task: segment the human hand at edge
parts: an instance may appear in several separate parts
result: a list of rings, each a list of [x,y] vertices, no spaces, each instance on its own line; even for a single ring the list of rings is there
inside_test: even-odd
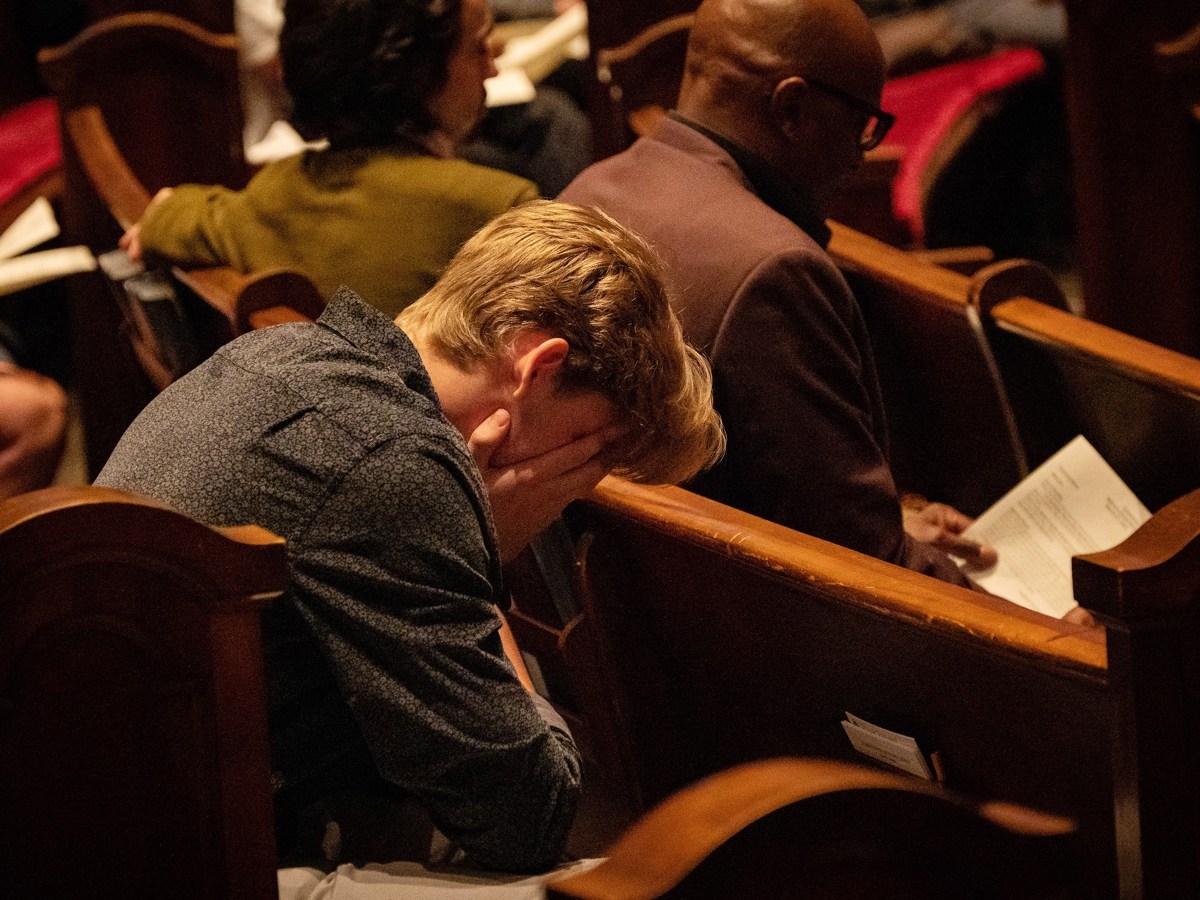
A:
[[[903,510],[903,528],[911,538],[963,559],[973,568],[987,568],[997,563],[998,555],[994,548],[962,537],[962,533],[974,520],[945,503],[929,503],[918,508],[905,506]]]
[[[611,426],[583,436],[545,453],[503,466],[492,467],[491,459],[506,437],[510,423],[508,411],[500,409],[494,412],[474,430],[467,442],[488,492],[502,561],[509,562],[525,548],[533,537],[551,524],[571,501],[586,496],[607,473],[610,467],[599,457],[605,447],[621,433],[621,428]]]
[[[141,261],[143,254],[143,250],[140,239],[140,231],[141,221],[158,205],[169,197],[173,192],[173,188],[168,187],[158,191],[147,206],[142,215],[142,219],[128,228],[119,240],[118,245],[133,261]]]
[[[1088,627],[1093,627],[1098,624],[1089,610],[1077,605],[1061,617],[1061,620],[1068,623],[1080,625]]]

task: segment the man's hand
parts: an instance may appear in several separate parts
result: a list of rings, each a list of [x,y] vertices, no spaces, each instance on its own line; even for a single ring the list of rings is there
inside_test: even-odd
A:
[[[961,537],[963,531],[973,523],[971,518],[943,503],[929,503],[920,507],[905,505],[903,512],[903,526],[906,533],[915,540],[931,545],[945,552],[965,560],[972,568],[986,568],[995,564],[998,558],[997,551],[991,547]]]
[[[119,240],[119,247],[124,250],[129,257],[135,261],[140,261],[144,252],[140,241],[140,229],[141,221],[130,227]],[[143,219],[157,205],[173,194],[173,188],[163,188],[153,197],[143,213]]]
[[[507,410],[497,410],[477,427],[467,442],[488,492],[503,563],[513,560],[533,537],[552,523],[570,501],[584,497],[607,474],[609,467],[600,457],[601,451],[621,433],[619,428],[611,427],[586,435],[548,452],[501,467],[493,467],[490,460],[507,435],[510,419]]]
[[[1062,621],[1073,624],[1083,625],[1089,627],[1094,627],[1098,625],[1095,619],[1087,609],[1077,605],[1061,617]]]

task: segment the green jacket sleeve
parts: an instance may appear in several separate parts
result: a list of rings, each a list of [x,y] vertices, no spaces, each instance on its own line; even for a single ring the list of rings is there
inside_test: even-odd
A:
[[[229,238],[231,221],[236,215],[239,194],[224,187],[200,185],[183,185],[176,188],[170,196],[153,206],[140,222],[140,238],[144,251],[151,260],[158,259],[182,265],[197,266],[226,265],[241,271],[247,271],[246,261]]]

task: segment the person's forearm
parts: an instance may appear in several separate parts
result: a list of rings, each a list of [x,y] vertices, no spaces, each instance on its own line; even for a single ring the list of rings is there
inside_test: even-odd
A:
[[[218,235],[210,222],[213,205],[222,202],[229,190],[216,186],[184,185],[175,189],[169,197],[151,207],[141,221],[139,239],[144,253],[152,259],[156,258],[180,264],[199,266],[230,265],[238,268],[238,261],[227,258]]]
[[[442,831],[460,844],[471,864],[482,868],[515,872],[539,872],[549,870],[560,862],[577,808],[580,790],[580,760],[573,741],[565,731],[552,726],[547,731],[545,740],[540,742],[538,752],[527,756],[502,779],[494,793],[476,806],[480,825],[468,835],[459,830],[454,835],[443,827]],[[547,712],[556,719],[558,715],[545,704]]]

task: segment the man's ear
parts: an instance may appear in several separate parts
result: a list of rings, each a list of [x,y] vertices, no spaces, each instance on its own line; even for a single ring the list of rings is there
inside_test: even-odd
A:
[[[523,340],[518,339],[515,349],[513,372],[516,386],[512,396],[517,399],[542,386],[552,386],[569,352],[569,345],[565,339],[558,337],[546,337],[542,335],[535,335]]]
[[[802,106],[811,88],[802,76],[790,76],[777,83],[771,94],[769,104],[771,118],[776,127],[790,140],[796,141],[799,137],[804,119]]]

